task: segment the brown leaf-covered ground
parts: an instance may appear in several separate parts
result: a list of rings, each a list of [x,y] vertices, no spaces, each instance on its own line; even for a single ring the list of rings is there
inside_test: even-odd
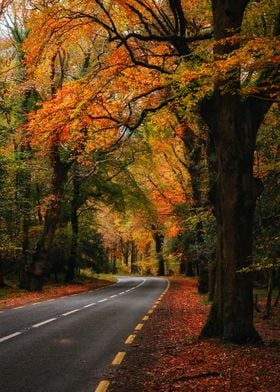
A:
[[[15,288],[10,288],[9,292],[5,298],[0,300],[0,309],[10,308],[23,305],[27,303],[42,301],[47,299],[59,297],[87,291],[99,288],[114,283],[104,280],[97,280],[93,282],[91,281],[86,281],[81,284],[47,284],[42,292],[27,292],[23,290],[19,290]]]
[[[257,315],[256,325],[265,342],[265,346],[241,346],[222,343],[216,340],[199,340],[198,335],[208,313],[209,307],[197,293],[195,280],[186,278],[172,278],[169,290],[161,302],[136,338],[135,342],[128,350],[123,364],[112,369],[110,374],[111,384],[109,392],[154,392],[193,391],[200,392],[221,391],[244,392],[278,392],[280,388],[280,329],[276,321],[279,316],[279,309],[274,310],[274,318],[268,322],[263,321],[260,315]]]

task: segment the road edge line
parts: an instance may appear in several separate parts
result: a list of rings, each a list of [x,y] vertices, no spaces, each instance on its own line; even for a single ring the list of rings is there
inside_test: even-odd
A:
[[[107,380],[101,380],[98,385],[96,389],[95,388],[95,392],[105,392],[107,391],[110,384],[111,383]]]
[[[122,351],[123,352],[118,352],[112,362],[112,365],[120,365],[122,362],[126,354],[126,352]]]
[[[125,344],[132,344],[137,335],[135,334],[130,334],[125,341]]]

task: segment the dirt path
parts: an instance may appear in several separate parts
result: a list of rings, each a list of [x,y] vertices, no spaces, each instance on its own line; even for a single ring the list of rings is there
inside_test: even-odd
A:
[[[189,279],[177,278],[171,280],[170,290],[152,315],[128,352],[123,363],[120,367],[112,369],[110,392],[154,392],[193,391],[197,392],[220,391],[245,392],[279,392],[280,356],[280,330],[273,320],[268,324],[258,318],[256,325],[265,342],[265,346],[240,346],[221,343],[215,340],[205,341],[196,339],[209,309],[209,305],[204,304],[196,289],[196,281]]]

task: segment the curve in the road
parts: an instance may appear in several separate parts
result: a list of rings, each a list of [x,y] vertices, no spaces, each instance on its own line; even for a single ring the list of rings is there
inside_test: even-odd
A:
[[[54,299],[6,310],[0,314],[0,392],[92,392],[98,385],[101,379],[106,381],[106,369],[115,361],[113,366],[118,366],[123,360],[128,347],[142,330],[144,324],[153,310],[156,302],[166,287],[166,280],[158,278],[121,278],[118,284],[107,286],[101,289],[62,298]]]

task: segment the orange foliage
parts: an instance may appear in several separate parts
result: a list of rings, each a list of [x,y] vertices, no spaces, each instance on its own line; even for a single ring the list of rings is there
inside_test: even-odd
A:
[[[54,1],[47,3],[37,0],[29,20],[30,33],[24,44],[26,65],[29,79],[40,93],[44,101],[35,113],[30,114],[27,127],[30,143],[45,153],[54,144],[58,144],[82,162],[87,163],[93,150],[105,150],[122,141],[146,119],[151,132],[158,135],[149,140],[152,158],[148,157],[152,170],[142,169],[149,166],[144,158],[131,169],[138,183],[147,193],[153,207],[152,219],[171,236],[177,233],[178,225],[173,215],[174,207],[179,203],[190,202],[189,179],[175,152],[183,159],[178,140],[165,139],[176,136],[179,140],[191,122],[194,133],[199,132],[195,116],[199,101],[212,94],[215,81],[227,78],[229,73],[237,70],[245,82],[238,94],[257,94],[264,91],[272,97],[276,96],[277,86],[269,80],[260,86],[255,85],[258,75],[277,61],[278,42],[274,38],[256,37],[245,32],[241,35],[236,35],[214,44],[211,40],[194,41],[189,44],[193,56],[181,56],[170,36],[175,33],[175,15],[166,2],[127,0],[82,2],[78,0]],[[191,38],[212,29],[212,14],[208,0],[183,0],[182,4],[186,23],[186,38]],[[213,58],[214,45],[230,44],[238,48],[222,58]],[[55,95],[51,93],[52,82],[64,77]],[[185,123],[179,123],[174,112],[184,111]],[[90,64],[85,73],[83,67],[87,54],[90,58]],[[152,119],[147,115],[156,111],[161,108]]]

